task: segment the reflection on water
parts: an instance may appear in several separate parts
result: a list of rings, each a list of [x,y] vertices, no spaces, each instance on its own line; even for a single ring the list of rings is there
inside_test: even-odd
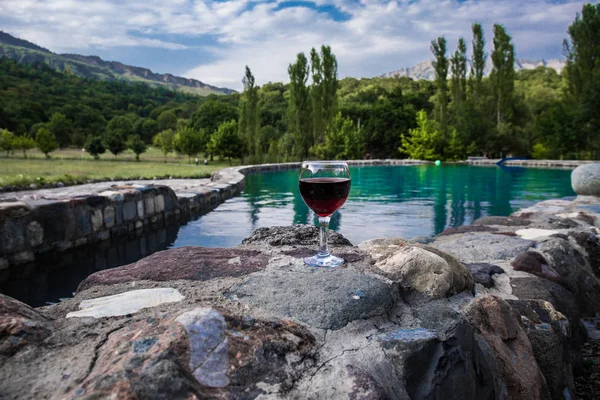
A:
[[[348,201],[331,219],[330,228],[341,233],[355,244],[374,237],[397,236],[408,238],[433,235],[447,228],[467,224],[480,217],[488,215],[505,215],[538,201],[575,195],[570,186],[570,170],[560,170],[458,166],[384,166],[351,168],[352,186]],[[82,280],[93,272],[134,262],[143,257],[163,249],[191,245],[214,247],[232,247],[237,245],[256,228],[280,225],[315,223],[317,219],[304,203],[298,191],[297,170],[248,175],[243,195],[229,200],[211,212],[180,227],[172,226],[148,233],[141,237],[118,240],[47,257],[34,265],[25,266],[0,285],[0,291],[32,305],[43,305],[47,301],[55,302],[64,297],[70,297]]]
[[[384,166],[351,168],[352,187],[348,201],[333,217],[330,226],[356,244],[373,237],[398,236],[407,238],[435,235],[446,228],[469,224],[475,219],[488,215],[506,215],[538,201],[575,195],[570,186],[570,170],[561,170],[460,166]],[[182,228],[173,246],[194,245],[231,247],[236,245],[254,229],[267,226],[312,223],[316,221],[315,216],[304,203],[297,189],[297,171],[285,171],[249,175],[246,179],[246,187],[242,196],[229,200],[210,213]]]

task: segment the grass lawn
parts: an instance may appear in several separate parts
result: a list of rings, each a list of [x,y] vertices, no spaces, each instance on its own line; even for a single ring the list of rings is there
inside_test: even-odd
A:
[[[129,151],[120,155],[117,159],[111,155],[104,154],[100,160],[95,160],[87,154],[75,149],[67,149],[52,153],[52,159],[45,159],[44,155],[36,151],[28,151],[28,158],[24,159],[21,153],[16,153],[8,158],[4,155],[0,157],[0,186],[25,186],[32,183],[39,184],[61,182],[68,184],[83,183],[88,180],[117,179],[146,179],[171,177],[176,178],[202,178],[209,177],[212,172],[230,166],[227,161],[214,161],[205,166],[201,162],[199,166],[188,164],[188,158],[184,156],[173,157],[169,155],[165,164],[163,154],[157,150],[153,149],[141,155],[141,162],[135,162],[135,156]]]

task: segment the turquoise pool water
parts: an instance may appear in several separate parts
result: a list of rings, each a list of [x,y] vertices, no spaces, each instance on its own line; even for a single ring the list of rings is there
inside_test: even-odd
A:
[[[570,170],[524,168],[516,167],[481,167],[461,165],[443,166],[424,165],[420,166],[375,166],[351,168],[352,186],[348,202],[333,216],[330,227],[341,233],[355,244],[371,238],[397,236],[408,238],[419,236],[433,236],[446,228],[469,224],[477,218],[488,215],[504,216],[541,200],[574,196],[570,183]],[[214,247],[235,247],[256,228],[269,226],[314,223],[314,214],[304,203],[298,191],[297,170],[290,171],[262,173],[247,175],[244,193],[240,196],[229,200],[210,213],[181,227],[172,247],[195,245]]]
[[[565,197],[574,195],[570,186],[570,170],[560,170],[457,166],[384,166],[351,168],[352,186],[348,202],[332,217],[331,228],[340,232],[355,244],[374,237],[395,236],[410,238],[417,236],[430,236],[448,227],[469,224],[475,219],[488,215],[505,215],[541,200]],[[252,174],[247,176],[245,190],[242,195],[227,201],[211,212],[181,226],[169,225],[139,237],[125,238],[121,237],[64,253],[52,253],[0,284],[0,291],[34,306],[57,302],[62,298],[70,297],[82,280],[93,272],[131,263],[160,250],[188,245],[219,247],[235,247],[256,228],[297,223],[314,223],[314,215],[304,203],[298,192],[297,171]]]

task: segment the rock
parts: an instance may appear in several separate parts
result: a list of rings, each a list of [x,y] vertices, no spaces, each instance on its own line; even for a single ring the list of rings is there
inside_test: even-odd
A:
[[[154,214],[155,210],[155,206],[154,197],[146,197],[144,201],[145,205],[146,215],[150,215]]]
[[[137,210],[135,202],[131,201],[123,203],[123,217],[124,221],[131,221],[137,218]]]
[[[443,236],[447,235],[460,234],[470,232],[496,232],[499,230],[493,227],[482,225],[465,225],[463,226],[447,228],[436,236]]]
[[[399,283],[405,290],[411,290],[424,294],[433,299],[450,296],[463,291],[473,289],[474,281],[468,270],[455,258],[434,248],[400,239],[373,239],[360,244],[359,248],[370,254],[374,261],[374,265],[385,277]]]
[[[534,357],[533,350],[526,334],[520,326],[518,316],[504,300],[491,296],[485,296],[475,300],[466,313],[468,321],[477,331],[489,346],[490,352],[494,355],[496,372],[499,376],[503,384],[500,393],[504,392],[506,396],[499,396],[509,399],[544,399],[549,398],[549,390],[545,379]]]
[[[226,296],[249,304],[267,315],[285,319],[292,318],[318,328],[336,330],[355,320],[385,314],[393,304],[391,287],[380,279],[346,268],[331,269],[309,268],[303,265],[300,259],[294,268],[282,271],[267,271],[253,274],[244,282],[231,288]]]
[[[571,174],[571,182],[573,190],[579,195],[600,197],[600,163],[595,163],[591,164],[587,164],[581,165],[574,169]]]
[[[155,289],[147,289],[135,290],[115,295],[86,300],[82,301],[79,306],[80,311],[71,312],[67,314],[66,318],[81,317],[92,317],[96,318],[107,317],[121,316],[135,313],[144,308],[153,307],[166,303],[178,302],[185,299],[178,290],[170,288],[157,288]]]
[[[523,239],[532,240],[539,239],[553,235],[558,234],[558,231],[543,229],[529,228],[527,229],[523,229],[515,231],[516,235],[517,235]]]
[[[107,229],[108,228],[112,228],[115,224],[115,210],[113,207],[109,206],[104,209],[104,223]]]
[[[189,364],[194,376],[200,384],[210,387],[225,387],[230,383],[227,374],[229,365],[228,358],[228,340],[225,333],[227,327],[223,316],[213,309],[207,308],[198,308],[182,314],[176,318],[177,322],[183,325],[188,335],[190,346],[190,360]]]
[[[14,354],[22,348],[28,345],[38,345],[51,334],[51,327],[49,322],[32,308],[16,300],[4,295],[0,294],[0,359],[4,356],[10,356]]]
[[[155,212],[160,213],[162,213],[165,209],[165,199],[164,195],[159,195],[154,198],[154,206]]]
[[[530,220],[523,218],[514,217],[492,216],[486,216],[488,217],[483,217],[476,220],[471,225],[490,225],[513,226],[526,226],[531,224]]]
[[[59,188],[60,188],[64,187],[64,183],[59,181],[59,182],[56,183],[56,187]]]
[[[430,237],[426,236],[416,236],[412,238],[411,237],[411,241],[423,244],[428,244],[432,242],[434,240]]]
[[[578,245],[587,253],[587,259],[594,274],[600,279],[600,238],[592,233],[588,232],[578,232],[569,232],[569,236],[573,238]]]
[[[26,203],[19,201],[0,202],[0,222],[11,219],[15,219],[20,218],[27,215],[31,213],[31,209]]]
[[[80,283],[77,291],[82,291],[97,285],[107,285],[142,280],[159,281],[180,280],[178,279],[201,281],[225,277],[237,277],[245,275],[264,269],[268,262],[268,256],[252,250],[193,247],[182,247],[180,248],[158,252],[142,259],[135,263],[94,273]],[[228,261],[240,258],[240,263],[235,264]]]
[[[27,225],[26,234],[28,244],[32,247],[36,247],[42,244],[44,239],[44,233],[43,228],[40,223],[36,221],[32,221]]]
[[[543,255],[535,251],[530,250],[523,253],[516,257],[511,263],[514,269],[518,271],[524,271],[543,278],[559,283],[563,281],[561,277],[553,268],[548,265],[549,264],[546,260]]]
[[[467,233],[460,236],[456,235],[437,237],[432,245],[433,246],[456,257],[461,261],[465,263],[492,262],[498,260],[508,260],[527,250],[535,244],[535,242],[515,237],[485,233]]]
[[[143,219],[145,217],[144,208],[144,201],[140,200],[141,201],[137,201],[136,205],[137,209],[137,216],[139,219]]]
[[[29,189],[34,190],[38,189],[37,188],[37,185],[32,183],[32,184],[29,185]]]
[[[556,311],[550,303],[542,300],[506,300],[521,316],[521,325],[525,331],[531,343],[535,358],[546,379],[553,400],[562,400],[566,398],[575,398],[575,388],[571,362],[570,343],[571,328],[567,318],[561,313]]]
[[[7,254],[22,251],[25,247],[26,243],[25,234],[25,228],[23,222],[18,219],[13,220],[8,220],[3,223],[0,223],[0,251]]]
[[[494,281],[492,277],[495,274],[501,274],[506,273],[501,267],[487,263],[472,263],[466,265],[473,277],[475,282],[482,284],[485,288],[490,288],[494,286]]]
[[[102,229],[103,223],[103,218],[102,211],[97,209],[97,210],[92,210],[90,215],[93,231],[97,232]]]
[[[285,226],[279,227],[258,228],[252,232],[251,236],[242,241],[243,245],[264,243],[274,247],[287,245],[302,246],[314,246],[318,245],[319,237],[319,231],[317,227],[310,225],[294,225],[290,227]],[[348,240],[338,233],[334,231],[330,231],[328,237],[328,244],[335,246],[353,246]]]
[[[600,280],[596,277],[583,256],[579,251],[572,246],[568,240],[557,238],[551,238],[539,244],[537,249],[544,257],[548,262],[549,266],[553,268],[561,276],[563,285],[574,294],[581,311],[585,315],[593,315],[600,312]]]

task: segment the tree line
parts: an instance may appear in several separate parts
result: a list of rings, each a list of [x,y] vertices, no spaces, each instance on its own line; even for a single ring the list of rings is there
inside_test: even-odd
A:
[[[587,4],[569,28],[569,37],[563,45],[568,63],[561,74],[550,68],[514,71],[515,45],[509,33],[501,24],[494,25],[490,57],[491,75],[484,76],[487,61],[485,33],[480,24],[473,24],[470,44],[462,37],[451,54],[444,36],[431,42],[435,78],[434,82],[405,78],[337,78],[338,62],[329,45],[300,54],[288,67],[289,83],[268,83],[259,87],[250,68],[245,69],[242,92],[224,96],[211,95],[203,98],[137,84],[95,81],[58,73],[41,64],[27,66],[0,59],[0,128],[7,129],[0,144],[15,141],[9,151],[35,145],[53,151],[54,143],[59,147],[73,146],[82,147],[95,156],[108,151],[116,156],[129,147],[139,156],[150,144],[159,147],[165,156],[174,151],[192,157],[200,155],[242,159],[248,163],[291,161],[309,158],[340,159],[385,158],[406,158],[457,160],[470,156],[500,157],[508,155],[562,159],[597,159],[600,155],[600,64],[600,5]]]

